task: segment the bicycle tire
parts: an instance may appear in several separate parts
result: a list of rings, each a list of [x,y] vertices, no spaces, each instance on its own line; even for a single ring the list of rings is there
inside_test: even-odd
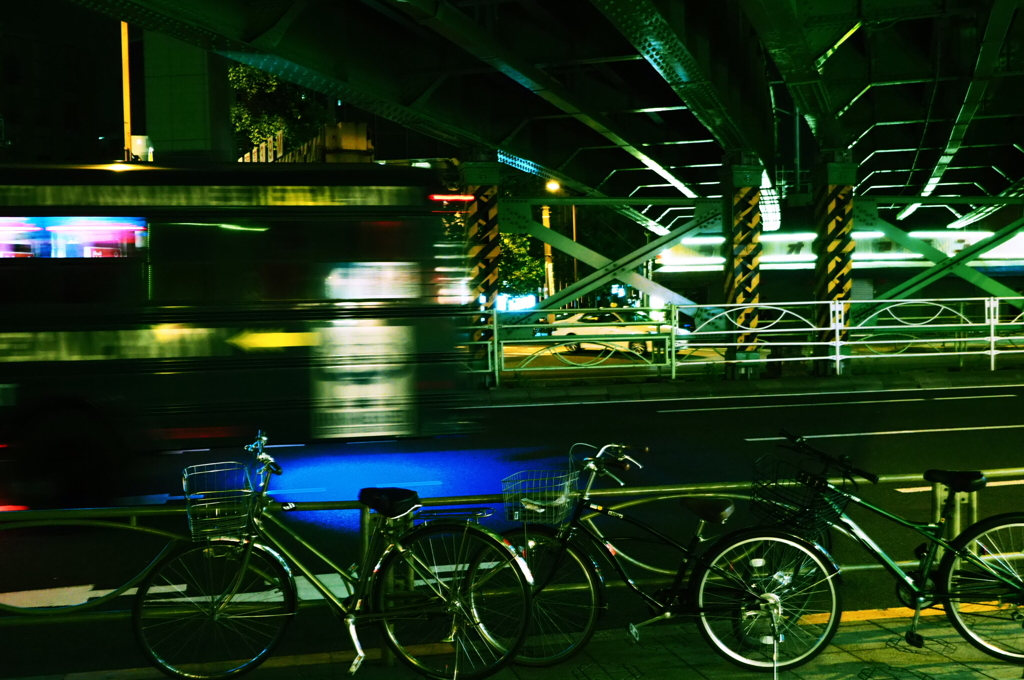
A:
[[[750,670],[760,671],[793,669],[809,661],[826,648],[835,634],[841,618],[841,598],[837,586],[839,570],[820,548],[797,536],[774,530],[747,530],[723,537],[701,557],[690,580],[691,600],[696,608],[698,628],[706,642],[728,661]]]
[[[513,660],[518,665],[534,667],[554,665],[570,658],[581,651],[591,639],[606,608],[604,584],[598,565],[587,551],[574,541],[564,541],[558,537],[558,531],[549,526],[530,524],[504,532],[502,535],[526,562],[534,579],[531,622],[525,643]],[[565,551],[556,565],[555,561],[564,544]]]
[[[947,551],[939,565],[938,580],[946,594],[942,599],[950,624],[962,637],[979,650],[1001,660],[1019,664],[1024,660],[1024,586],[1012,588],[979,567],[959,557],[955,552]],[[1024,513],[1008,513],[988,518],[972,525],[959,534],[951,543],[954,549],[969,552],[1006,572],[1007,576],[1024,584]],[[1011,551],[1015,551],[1013,559],[1007,559]]]
[[[374,576],[373,591],[373,611],[380,619],[380,630],[387,644],[404,663],[422,675],[441,680],[471,680],[491,675],[510,662],[524,642],[529,622],[532,580],[525,565],[498,535],[470,523],[446,522],[425,524],[401,536],[398,547],[385,556]]]
[[[236,576],[240,575],[245,550],[238,540],[215,540],[202,544],[189,544],[169,554],[141,583],[133,607],[133,629],[144,654],[158,668],[171,677],[187,679],[212,679],[233,677],[254,669],[269,656],[280,641],[296,610],[296,593],[289,569],[274,552],[258,544],[252,548],[245,571],[229,602],[215,612],[212,603],[232,587]]]

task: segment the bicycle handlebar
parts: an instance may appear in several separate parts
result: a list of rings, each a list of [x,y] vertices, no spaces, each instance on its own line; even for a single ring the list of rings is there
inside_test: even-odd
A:
[[[796,435],[782,428],[780,435],[786,438],[792,444],[791,449],[799,452],[811,454],[826,463],[838,467],[846,473],[859,476],[873,484],[878,484],[879,476],[848,464],[843,458],[838,458],[821,451],[807,443],[804,437]]]
[[[264,451],[264,446],[268,440],[268,436],[263,430],[259,430],[256,439],[253,444],[243,446],[245,450],[256,454],[256,461],[263,464],[263,469],[275,475],[281,475],[283,472],[282,468],[276,463],[275,459]]]

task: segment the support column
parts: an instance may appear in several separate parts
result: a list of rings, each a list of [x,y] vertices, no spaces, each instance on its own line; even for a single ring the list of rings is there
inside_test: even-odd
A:
[[[483,310],[492,310],[499,290],[499,273],[500,245],[497,198],[499,167],[497,163],[483,162],[468,162],[463,164],[463,179],[468,193],[474,196],[466,216],[467,238],[467,253],[470,269],[470,289],[475,301],[484,296]]]
[[[727,207],[723,212],[725,240],[723,247],[725,262],[725,303],[730,304],[752,304],[732,314],[738,333],[735,337],[736,346],[728,349],[726,360],[756,358],[748,354],[758,352],[756,331],[759,321],[760,285],[761,232],[760,189],[763,172],[762,166],[751,164],[732,164],[727,171]],[[749,377],[753,365],[730,364],[726,374],[730,377]]]
[[[857,165],[848,162],[848,154],[837,155],[834,162],[826,162],[819,168],[815,200],[815,214],[818,225],[818,235],[814,244],[816,257],[815,286],[815,300],[830,304],[818,306],[817,327],[824,329],[817,340],[825,342],[847,341],[849,334],[850,301],[852,292],[852,261],[855,245],[852,235],[853,223],[853,189],[856,182]],[[840,365],[838,358],[836,363],[821,361],[815,362],[815,372],[828,373]],[[829,355],[839,355],[837,347],[827,347]]]
[[[146,133],[155,149],[155,158],[158,163],[184,163],[234,162],[238,156],[232,131],[229,114],[231,90],[227,78],[228,64],[225,58],[158,32],[147,30],[144,37],[146,117]]]
[[[462,166],[462,177],[468,194],[475,196],[466,215],[467,257],[470,270],[470,291],[476,305],[483,295],[482,311],[494,312],[496,299],[499,289],[500,238],[498,219],[498,192],[499,166],[497,162],[464,162]],[[482,341],[494,339],[489,316],[480,316],[480,327],[473,332],[473,341]],[[479,359],[487,356],[486,346],[478,345],[474,353]],[[499,361],[496,355],[494,361]]]

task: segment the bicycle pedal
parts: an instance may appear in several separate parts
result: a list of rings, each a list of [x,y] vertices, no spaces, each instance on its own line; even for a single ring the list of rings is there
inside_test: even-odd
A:
[[[918,632],[908,631],[905,635],[905,640],[908,645],[919,649],[924,648],[924,638]]]
[[[365,658],[365,654],[360,653],[356,655],[351,664],[348,671],[348,675],[353,675],[357,672]]]
[[[634,624],[630,623],[628,627],[628,630],[635,643],[640,641],[640,635],[639,630]]]

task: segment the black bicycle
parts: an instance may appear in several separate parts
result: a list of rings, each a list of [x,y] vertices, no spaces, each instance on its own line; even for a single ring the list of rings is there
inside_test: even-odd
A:
[[[722,525],[733,512],[733,501],[720,498],[692,497],[680,499],[684,508],[698,516],[697,530],[683,543],[635,518],[591,501],[591,489],[599,476],[625,484],[612,470],[626,470],[639,463],[632,456],[647,450],[617,444],[599,447],[579,443],[598,452],[583,461],[582,470],[586,475],[582,491],[577,491],[578,471],[560,473],[523,471],[502,481],[508,517],[524,524],[503,534],[527,562],[535,578],[532,622],[526,641],[514,660],[523,665],[544,666],[564,661],[580,651],[591,638],[606,607],[603,578],[593,555],[603,554],[626,587],[645,602],[654,616],[629,628],[637,640],[642,626],[684,615],[694,617],[705,640],[726,659],[752,670],[785,670],[806,663],[827,645],[838,627],[841,609],[836,566],[815,544],[783,530],[765,529],[741,530],[718,539],[706,550],[701,550],[706,524]],[[674,550],[679,556],[678,566],[662,584],[635,580],[631,575],[638,561],[625,554],[590,521],[596,514],[637,527],[656,545]]]
[[[917,631],[922,609],[941,606],[954,629],[974,647],[998,659],[1024,665],[1024,512],[1007,513],[986,518],[966,528],[949,541],[942,535],[956,509],[956,493],[982,490],[988,482],[981,471],[927,470],[922,477],[929,482],[945,485],[949,489],[937,523],[913,522],[882,509],[854,495],[853,476],[875,483],[879,477],[854,467],[843,457],[831,456],[810,445],[804,438],[782,431],[784,446],[803,458],[792,467],[786,460],[761,459],[759,480],[754,489],[754,510],[767,520],[809,537],[820,536],[831,524],[862,547],[897,581],[897,597],[914,612],[910,630],[904,635],[908,644],[922,648],[925,640]],[[844,511],[849,502],[919,534],[926,540],[913,551],[919,561],[916,569],[905,571]]]

